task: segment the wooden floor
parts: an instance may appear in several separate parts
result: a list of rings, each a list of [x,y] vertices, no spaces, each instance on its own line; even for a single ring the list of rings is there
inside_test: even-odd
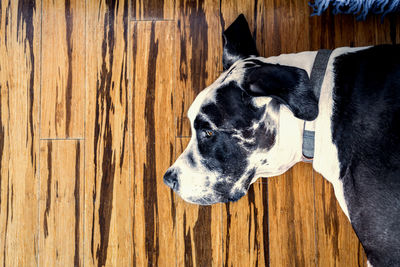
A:
[[[365,266],[366,261],[363,249],[336,201],[330,184],[313,171],[310,164],[298,164],[282,176],[260,180],[252,186],[247,196],[235,203],[201,207],[185,203],[163,184],[161,176],[188,143],[190,132],[186,111],[197,93],[218,77],[222,69],[222,32],[241,12],[246,15],[262,56],[341,46],[359,46],[400,41],[399,17],[386,17],[382,24],[379,17],[370,17],[364,22],[356,22],[352,16],[333,16],[327,12],[321,17],[311,17],[307,0],[203,1],[185,0],[167,1],[123,0],[119,1],[77,0],[58,1],[42,0],[1,0],[0,8],[0,263],[5,266]]]

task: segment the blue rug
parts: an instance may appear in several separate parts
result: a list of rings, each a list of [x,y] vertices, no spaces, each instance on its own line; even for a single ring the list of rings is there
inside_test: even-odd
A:
[[[357,18],[359,20],[365,20],[366,16],[370,13],[375,14],[382,14],[382,18],[386,15],[390,13],[400,12],[400,0],[314,0],[314,3],[309,3],[313,10],[312,16],[315,15],[321,15],[331,4],[333,14],[351,14],[358,15]]]

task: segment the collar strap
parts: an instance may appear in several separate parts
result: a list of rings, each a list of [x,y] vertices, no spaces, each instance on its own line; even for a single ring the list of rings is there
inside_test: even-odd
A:
[[[322,83],[324,78],[327,66],[332,50],[323,49],[319,50],[314,61],[313,67],[310,74],[310,82],[313,90],[318,102],[320,95]],[[303,138],[302,155],[303,153],[303,161],[307,162],[311,162],[314,156],[314,140],[315,136],[314,125],[314,121],[304,121]]]

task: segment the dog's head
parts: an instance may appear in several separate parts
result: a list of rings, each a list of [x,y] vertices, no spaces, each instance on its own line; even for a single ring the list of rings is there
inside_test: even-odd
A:
[[[284,172],[295,163],[292,154],[283,152],[288,146],[288,140],[280,138],[280,119],[283,108],[294,117],[303,120],[314,120],[318,113],[317,101],[309,85],[308,75],[303,69],[266,63],[258,54],[247,23],[242,14],[235,21],[223,34],[224,42],[223,59],[224,73],[211,85],[205,89],[198,95],[188,111],[188,116],[191,122],[192,137],[186,149],[164,175],[164,182],[185,200],[194,203],[206,205],[221,202],[235,201],[245,195],[250,185],[260,175],[274,176]]]

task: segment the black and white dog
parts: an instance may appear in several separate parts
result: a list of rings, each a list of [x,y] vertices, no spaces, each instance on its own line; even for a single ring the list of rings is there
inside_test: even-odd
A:
[[[192,130],[192,137],[186,149],[164,176],[164,182],[185,200],[194,203],[207,205],[219,202],[235,201],[245,195],[250,185],[260,177],[276,176],[282,174],[296,163],[303,160],[302,148],[304,128],[308,127],[315,130],[315,145],[313,167],[333,184],[336,196],[344,212],[350,220],[363,245],[370,264],[374,266],[400,266],[400,46],[386,45],[358,48],[340,48],[333,50],[328,59],[320,93],[315,93],[309,78],[317,52],[304,52],[267,58],[259,57],[245,18],[242,14],[224,33],[223,65],[226,70],[217,80],[198,95],[188,112]]]

